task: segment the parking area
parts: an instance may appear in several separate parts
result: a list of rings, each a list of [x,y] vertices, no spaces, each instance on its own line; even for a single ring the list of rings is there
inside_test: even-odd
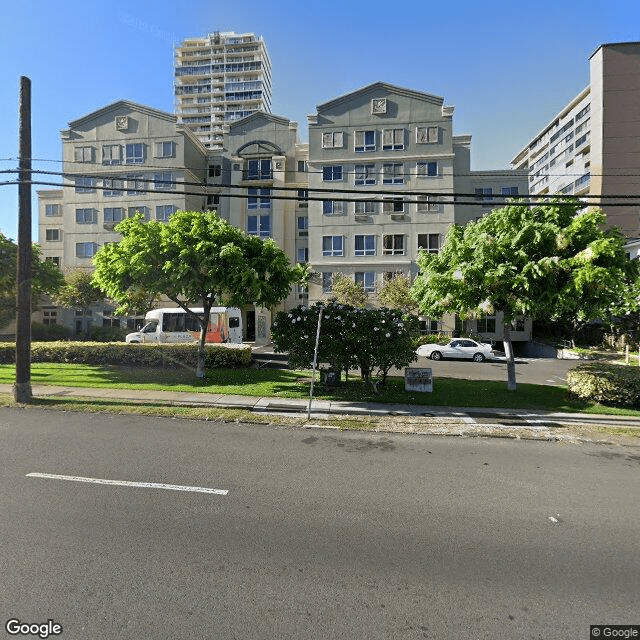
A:
[[[506,380],[506,363],[503,359],[481,362],[475,362],[468,360],[446,360],[434,361],[425,357],[418,357],[417,361],[410,366],[415,367],[422,367],[431,368],[433,376],[449,377],[472,380]],[[578,360],[566,360],[547,358],[516,358],[516,377],[518,383],[526,383],[559,386],[566,384],[566,378],[567,372],[579,364]]]

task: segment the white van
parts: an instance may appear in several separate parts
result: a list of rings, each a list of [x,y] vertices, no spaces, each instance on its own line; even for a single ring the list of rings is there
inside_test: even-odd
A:
[[[177,307],[155,309],[148,312],[145,317],[145,325],[138,331],[127,334],[125,339],[127,343],[175,343],[196,342],[200,339],[200,323],[192,316],[186,313],[184,309]],[[228,307],[212,307],[206,338],[206,343],[242,343],[242,318],[240,309]],[[192,308],[193,313],[202,315],[204,308]]]

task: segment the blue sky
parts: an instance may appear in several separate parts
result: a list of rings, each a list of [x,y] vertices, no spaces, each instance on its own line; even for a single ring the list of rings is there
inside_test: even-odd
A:
[[[32,80],[32,132],[34,169],[59,170],[61,153],[59,132],[68,122],[122,98],[173,112],[173,46],[183,39],[216,31],[253,32],[265,38],[273,66],[273,112],[298,122],[301,140],[306,140],[306,117],[317,105],[378,80],[444,97],[447,105],[455,105],[454,133],[472,135],[472,169],[508,168],[510,160],[562,107],[589,84],[589,56],[602,43],[640,40],[640,3],[635,0],[539,0],[535,3],[421,0],[366,1],[216,0],[104,0],[98,3],[75,0],[15,0],[4,4],[0,29],[0,171],[17,167],[19,77],[24,74]],[[0,231],[13,238],[17,237],[17,186],[0,186]],[[37,235],[37,199],[33,197],[33,237]],[[0,173],[0,182],[12,178]]]

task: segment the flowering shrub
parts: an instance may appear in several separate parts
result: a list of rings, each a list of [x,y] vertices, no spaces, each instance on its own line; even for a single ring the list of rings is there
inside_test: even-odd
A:
[[[394,309],[383,308],[375,309],[363,309],[331,302],[325,305],[317,303],[311,307],[300,306],[289,312],[278,312],[271,328],[271,334],[276,351],[289,353],[289,365],[294,368],[309,368],[313,362],[318,316],[322,308],[322,317],[318,356],[319,362],[328,364],[331,369],[346,372],[357,367],[363,380],[368,381],[374,377],[384,381],[392,367],[405,367],[415,360],[414,339],[419,331],[419,324],[416,318]]]
[[[636,408],[640,407],[640,370],[636,367],[610,364],[602,362],[589,362],[578,366],[567,374],[568,386],[571,393],[579,397],[606,405],[622,407]]]

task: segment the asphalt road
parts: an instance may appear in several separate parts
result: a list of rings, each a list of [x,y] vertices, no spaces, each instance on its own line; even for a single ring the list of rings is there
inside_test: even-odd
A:
[[[0,412],[0,568],[0,610],[5,618],[31,623],[51,620],[63,626],[62,639],[248,639],[323,638],[374,639],[589,639],[589,624],[639,623],[640,561],[640,456],[637,449],[507,440],[376,435],[121,416],[107,416],[2,408]],[[219,489],[227,494],[100,484],[27,475],[32,473]]]
[[[477,379],[507,381],[506,363],[502,360],[486,361],[482,363],[476,363],[469,360],[446,360],[436,361],[423,357],[418,357],[417,361],[410,366],[431,367],[433,376],[450,377],[461,379]],[[524,383],[548,385],[565,385],[567,372],[578,365],[580,361],[545,358],[516,358],[516,383]]]

